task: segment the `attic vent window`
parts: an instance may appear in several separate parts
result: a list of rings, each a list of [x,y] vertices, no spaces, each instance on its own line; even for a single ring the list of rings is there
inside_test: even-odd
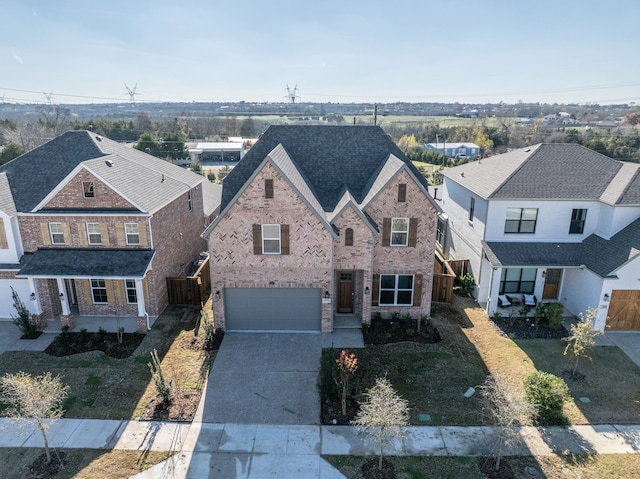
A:
[[[82,182],[83,192],[84,199],[85,198],[94,198],[95,194],[94,193],[94,183],[92,182]]]
[[[403,184],[398,184],[398,202],[406,202],[406,184],[402,183]]]
[[[274,186],[273,179],[265,179],[264,181],[265,193],[265,197],[266,199],[270,199],[274,198]]]

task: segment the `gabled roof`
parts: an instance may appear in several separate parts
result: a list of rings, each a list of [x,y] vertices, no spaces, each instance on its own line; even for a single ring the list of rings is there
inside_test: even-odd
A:
[[[625,172],[619,175],[624,164],[577,144],[566,144],[555,143],[537,145],[452,168],[443,173],[446,177],[487,199],[566,199],[611,201],[615,197],[615,204],[621,204],[621,200],[627,204],[640,196],[640,183],[632,189],[626,199],[617,192],[618,186],[611,188],[612,182],[623,181],[624,187],[620,190],[625,190],[633,176]]]
[[[614,276],[617,270],[629,262],[640,257],[640,217],[608,240],[593,234],[584,239],[583,243],[525,242],[482,242],[484,250],[492,266],[513,267],[578,267],[584,265],[590,270],[602,277]]]
[[[324,212],[332,212],[345,191],[349,191],[357,203],[362,203],[369,190],[374,177],[391,154],[402,161],[427,191],[427,184],[425,179],[385,132],[379,126],[319,126],[297,125],[277,125],[269,127],[256,143],[225,179],[223,185],[222,210],[228,205],[262,162],[279,144],[299,169],[300,176],[308,185]]]
[[[201,176],[158,158],[87,131],[70,131],[1,166],[0,173],[6,173],[17,212],[31,212],[75,170],[81,165],[104,181],[116,191],[131,201],[144,211],[152,213],[205,180]]]

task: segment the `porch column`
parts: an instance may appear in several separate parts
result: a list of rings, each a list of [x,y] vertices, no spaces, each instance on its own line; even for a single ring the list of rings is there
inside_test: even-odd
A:
[[[71,313],[69,305],[69,299],[67,296],[64,279],[60,278],[56,278],[59,294],[59,298],[61,302],[62,310],[62,315],[60,316],[61,326],[63,328],[68,327],[68,329],[73,329],[74,325],[73,316]]]
[[[142,279],[136,279],[135,282],[136,291],[137,307],[137,329],[139,333],[147,334],[148,329],[148,321],[146,313],[145,304],[144,288],[143,287]]]

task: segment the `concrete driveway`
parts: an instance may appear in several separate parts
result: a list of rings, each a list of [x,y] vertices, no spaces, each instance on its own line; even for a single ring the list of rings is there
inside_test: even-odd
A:
[[[267,424],[296,425],[315,425],[320,423],[320,403],[317,388],[322,346],[322,335],[310,333],[226,333],[211,370],[207,384],[205,400],[200,405],[203,423]]]

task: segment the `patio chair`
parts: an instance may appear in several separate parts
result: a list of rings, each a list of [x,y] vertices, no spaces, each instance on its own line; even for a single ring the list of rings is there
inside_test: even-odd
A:
[[[503,294],[498,296],[498,306],[502,308],[510,307],[512,303],[509,300],[507,296]]]
[[[535,307],[537,303],[537,299],[534,295],[524,294],[523,297],[524,301],[524,305],[527,306]]]

